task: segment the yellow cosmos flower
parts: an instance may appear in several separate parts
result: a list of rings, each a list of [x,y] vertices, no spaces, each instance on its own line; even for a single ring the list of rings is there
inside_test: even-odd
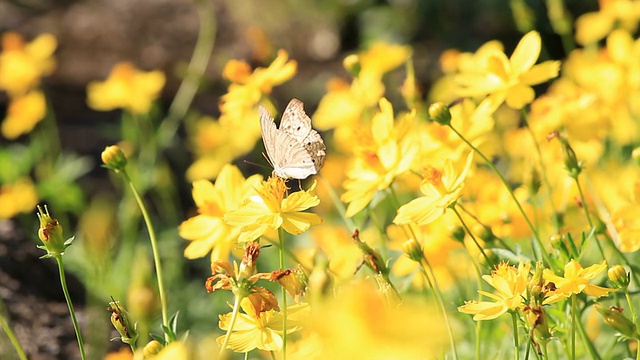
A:
[[[156,355],[144,359],[155,360],[186,360],[190,358],[187,346],[183,342],[179,341],[174,341],[165,347]]]
[[[46,102],[44,94],[42,92],[34,90],[26,94],[11,98],[8,108],[6,116],[1,126],[2,135],[9,140],[15,139],[21,135],[31,132],[37,123],[43,119],[46,113]]]
[[[310,189],[292,193],[285,197],[287,190],[285,180],[278,177],[270,177],[269,179],[258,184],[255,189],[258,195],[253,197],[250,201],[238,209],[224,214],[224,220],[229,225],[242,227],[242,232],[238,238],[239,242],[251,241],[261,236],[270,229],[277,229],[281,227],[286,231],[295,235],[301,234],[312,226],[322,223],[323,219],[316,214],[303,211],[319,204],[319,198],[312,193],[316,185],[315,181]]]
[[[222,168],[214,184],[207,180],[200,180],[193,183],[193,197],[198,209],[198,214],[182,223],[179,228],[180,236],[191,242],[184,251],[184,257],[191,259],[203,257],[210,251],[212,261],[227,259],[231,250],[235,245],[237,239],[241,232],[239,227],[232,226],[223,221],[223,215],[227,212],[234,210],[240,207],[248,197],[255,194],[254,187],[258,185],[261,179],[261,175],[254,175],[245,179],[239,169],[232,165],[227,165]]]
[[[524,301],[530,277],[530,271],[531,263],[520,261],[519,267],[512,266],[507,263],[500,263],[490,276],[484,274],[483,279],[496,290],[494,293],[478,290],[479,293],[496,301],[470,301],[464,303],[466,304],[457,308],[460,312],[468,314],[474,314],[473,319],[477,321],[494,319],[509,311],[513,311],[524,307]]]
[[[346,191],[341,197],[341,200],[349,204],[345,216],[351,217],[368,205],[376,191],[388,188],[394,178],[408,170],[419,150],[414,137],[409,130],[415,122],[415,112],[402,116],[395,126],[392,104],[384,98],[379,101],[380,111],[373,118],[371,122],[371,133],[361,137],[360,143],[356,148],[357,157],[353,165],[347,172],[347,178],[343,185]]]
[[[0,90],[6,91],[12,96],[16,96],[21,95],[39,86],[41,77],[51,74],[55,67],[55,61],[52,56],[57,46],[57,40],[52,34],[42,34],[26,45],[20,35],[12,32],[8,32],[2,35],[2,46],[3,50],[0,54]]]
[[[228,347],[235,352],[248,352],[256,348],[261,350],[272,351],[281,351],[283,343],[282,334],[284,333],[282,328],[283,322],[283,312],[278,312],[271,310],[257,313],[254,307],[251,303],[248,298],[244,298],[241,303],[241,307],[244,313],[239,313],[236,320],[228,343]],[[287,307],[287,335],[300,329],[299,323],[301,319],[307,316],[309,312],[308,304],[302,303]],[[233,313],[228,313],[219,316],[219,327],[223,330],[228,330],[230,322]],[[222,346],[225,336],[224,334],[216,339],[218,346]]]
[[[553,283],[556,289],[548,293],[542,304],[551,304],[579,293],[583,292],[591,296],[599,297],[606,296],[611,292],[616,291],[615,289],[607,288],[589,284],[597,275],[606,270],[607,265],[605,260],[600,264],[595,264],[585,268],[579,263],[572,259],[564,266],[564,277],[555,275],[550,269],[543,270],[543,276],[547,285]]]
[[[345,86],[335,86],[334,80],[330,83],[329,90],[320,102],[314,117],[314,126],[320,130],[329,130],[337,127],[341,128],[352,125],[358,121],[363,111],[367,108],[375,105],[384,94],[385,88],[382,78],[384,74],[400,66],[410,58],[412,51],[410,46],[389,44],[382,42],[376,42],[368,49],[356,55],[350,55],[345,61],[349,71],[357,74],[352,83]],[[346,61],[352,59],[354,61]]]
[[[459,198],[464,185],[465,178],[471,166],[473,157],[473,151],[467,157],[465,166],[461,172],[457,173],[452,162],[448,160],[442,172],[436,169],[428,168],[425,172],[425,177],[421,185],[420,189],[424,196],[415,199],[399,208],[397,214],[393,222],[399,224],[415,223],[418,225],[425,225],[430,223],[445,213],[446,209],[454,203]]]
[[[599,0],[600,7],[600,11],[586,13],[580,16],[576,21],[576,41],[582,45],[596,42],[607,36],[617,25],[631,32],[635,32],[638,26],[638,20],[640,20],[640,3],[632,0]]]
[[[38,196],[34,185],[30,178],[26,177],[20,179],[13,183],[0,185],[0,219],[8,219],[13,217],[20,213],[32,212],[38,203]]]
[[[499,104],[504,101],[512,108],[519,109],[533,101],[535,97],[535,92],[531,86],[542,83],[557,76],[560,68],[560,61],[547,61],[534,66],[539,56],[541,48],[541,41],[539,33],[532,31],[524,36],[509,59],[502,51],[487,51],[480,67],[475,69],[461,72],[455,79],[462,86],[459,92],[460,96],[469,96],[474,97],[488,95],[490,100],[493,104]]]
[[[104,82],[94,81],[88,84],[87,89],[87,101],[89,106],[94,109],[100,111],[107,111],[119,108],[123,109],[134,114],[145,114],[149,112],[152,102],[160,96],[161,91],[165,84],[165,75],[160,71],[154,71],[146,72],[138,70],[134,65],[128,62],[122,62],[115,65],[107,79]]]

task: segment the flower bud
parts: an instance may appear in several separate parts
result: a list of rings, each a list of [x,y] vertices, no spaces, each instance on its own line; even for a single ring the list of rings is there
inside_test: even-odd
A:
[[[251,242],[246,245],[245,251],[243,255],[238,275],[238,279],[246,279],[257,273],[257,259],[260,253],[260,244],[257,242]]]
[[[40,225],[38,232],[38,236],[44,245],[37,247],[47,251],[47,254],[43,257],[54,257],[63,255],[66,248],[70,245],[73,240],[73,237],[65,241],[63,238],[63,230],[57,219],[52,218],[49,213],[45,204],[44,210],[39,206],[37,207],[38,211],[37,215],[39,219]]]
[[[622,308],[612,306],[608,308],[599,303],[595,303],[594,306],[598,312],[602,315],[605,322],[615,330],[619,332],[623,335],[629,338],[633,338],[638,339],[639,337],[635,326],[632,321],[625,317],[622,313]]]
[[[466,233],[463,227],[459,226],[458,226],[451,232],[451,236],[453,240],[462,243],[464,243],[464,238],[465,240]]]
[[[441,102],[437,102],[430,105],[428,109],[428,114],[431,119],[432,120],[442,125],[450,125],[451,120],[452,116],[447,105]]]
[[[162,351],[164,347],[161,343],[156,340],[151,340],[143,349],[143,354],[145,359],[150,358],[156,355]]]
[[[127,163],[127,159],[120,147],[116,145],[112,145],[106,147],[104,151],[102,152],[101,157],[105,167],[116,172],[123,171]]]
[[[556,137],[561,143],[565,156],[564,162],[566,170],[568,171],[570,176],[575,179],[580,174],[582,170],[582,164],[578,161],[577,156],[566,138],[559,133],[558,131],[554,131],[547,136],[547,139],[550,140]]]
[[[346,70],[354,77],[359,75],[361,68],[361,66],[360,61],[358,56],[354,54],[353,54],[346,56],[343,61],[343,65]]]
[[[424,259],[424,255],[423,250],[419,242],[412,238],[411,238],[402,244],[403,251],[410,259],[419,263]]]
[[[630,282],[630,275],[623,266],[619,265],[614,265],[609,268],[608,273],[608,277],[611,282],[617,287],[624,290],[627,288]]]
[[[137,328],[137,324],[134,324],[130,319],[128,312],[121,306],[119,301],[115,301],[110,302],[107,310],[113,312],[110,319],[114,328],[119,332],[121,341],[127,344],[135,344],[138,337]]]

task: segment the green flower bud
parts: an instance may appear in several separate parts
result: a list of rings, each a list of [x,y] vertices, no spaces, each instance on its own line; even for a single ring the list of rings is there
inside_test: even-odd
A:
[[[410,259],[419,263],[424,259],[424,255],[423,250],[421,246],[415,239],[411,238],[402,244],[403,251]]]
[[[624,290],[627,288],[630,282],[630,275],[623,266],[619,265],[614,265],[609,268],[608,273],[608,277],[611,282],[617,287]]]
[[[428,109],[428,114],[431,119],[436,122],[442,125],[450,125],[451,120],[452,116],[447,105],[441,102],[437,102],[430,105]]]
[[[625,336],[629,338],[633,338],[638,339],[639,337],[635,326],[631,320],[626,317],[622,314],[623,309],[614,306],[606,307],[599,303],[595,303],[594,306],[598,312],[602,315],[605,322],[615,330]]]
[[[110,319],[114,328],[119,332],[121,341],[127,344],[135,344],[138,337],[137,328],[137,324],[132,323],[129,316],[128,312],[120,305],[119,301],[114,300],[108,304],[107,310],[113,312]]]
[[[123,171],[127,163],[127,159],[120,147],[116,145],[107,146],[100,156],[103,162],[105,167],[116,172]]]
[[[359,75],[361,68],[361,66],[360,61],[358,55],[352,54],[347,56],[346,56],[343,61],[343,65],[346,70],[353,76],[355,77]]]
[[[66,242],[63,237],[63,229],[58,220],[51,217],[48,210],[45,204],[44,210],[39,206],[37,207],[38,211],[37,215],[39,219],[40,225],[38,232],[38,236],[44,246],[38,246],[38,248],[48,251],[44,257],[55,257],[63,255],[66,248],[70,245],[74,238],[67,239]]]

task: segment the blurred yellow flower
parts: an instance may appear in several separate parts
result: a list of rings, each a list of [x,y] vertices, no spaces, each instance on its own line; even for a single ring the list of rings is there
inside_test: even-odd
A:
[[[248,352],[256,348],[261,350],[272,351],[281,351],[283,343],[282,335],[283,333],[283,312],[278,312],[271,310],[257,313],[248,298],[244,298],[241,303],[241,307],[244,313],[239,313],[235,322],[228,344],[229,348],[236,352]],[[308,316],[309,310],[308,304],[302,303],[287,307],[287,335],[300,329],[299,323],[301,319]],[[225,331],[229,329],[232,313],[219,315],[219,327]],[[222,346],[225,336],[224,334],[216,339],[218,346]]]
[[[585,13],[578,18],[575,23],[576,31],[576,41],[583,45],[593,43],[602,39],[606,36],[617,26],[634,33],[638,27],[638,22],[640,19],[640,3],[632,0],[599,0],[600,7],[599,11]]]
[[[492,271],[491,275],[483,275],[482,278],[497,291],[493,293],[480,290],[477,292],[496,301],[476,301],[476,300],[465,302],[465,305],[458,307],[458,311],[468,314],[474,314],[473,319],[477,321],[494,319],[509,311],[517,310],[524,307],[527,288],[530,278],[530,271],[531,263],[521,261],[517,268],[507,263],[501,263]]]
[[[12,183],[4,184],[0,186],[0,219],[8,219],[13,217],[20,213],[32,212],[38,203],[39,199],[34,185],[30,178],[24,177]]]
[[[297,70],[297,62],[289,59],[288,53],[281,49],[272,63],[267,68],[259,67],[252,72],[247,62],[236,60],[230,60],[223,69],[223,77],[232,81],[226,94],[222,96],[220,106],[221,115],[218,120],[208,117],[203,117],[192,130],[190,136],[194,149],[196,159],[187,171],[187,177],[192,181],[216,176],[224,164],[232,162],[236,158],[251,151],[261,135],[259,117],[257,106],[263,99],[264,95],[270,94],[274,86],[282,84],[292,78]]]
[[[2,51],[0,54],[0,90],[4,90],[11,96],[19,96],[39,86],[41,77],[51,74],[55,67],[55,61],[52,56],[57,46],[57,40],[52,34],[42,34],[35,38],[32,42],[25,44],[23,39],[19,34],[12,32],[5,32],[2,37]]]
[[[120,62],[115,65],[106,81],[94,81],[89,83],[87,87],[87,101],[89,106],[95,110],[102,111],[107,111],[120,108],[134,114],[145,114],[149,112],[153,101],[158,98],[165,84],[165,75],[160,71],[154,71],[146,72],[138,70],[132,63],[126,62]]]
[[[350,85],[337,87],[331,85],[328,92],[321,100],[313,117],[316,128],[320,130],[327,130],[339,127],[349,127],[358,121],[364,109],[375,106],[384,94],[385,88],[382,80],[383,75],[406,62],[410,57],[412,53],[411,47],[403,45],[397,45],[380,42],[376,42],[369,49],[349,57],[352,61],[345,61],[350,64],[349,69],[353,70],[357,75]]]
[[[2,135],[9,140],[15,139],[21,135],[31,132],[37,123],[41,121],[45,116],[46,112],[46,102],[44,94],[38,90],[34,90],[22,95],[11,97],[6,116],[1,126]]]
[[[351,217],[367,206],[372,199],[376,191],[387,189],[396,176],[408,171],[419,149],[411,130],[415,122],[415,112],[401,116],[398,122],[394,125],[394,116],[392,104],[383,97],[379,102],[380,111],[373,116],[370,127],[370,133],[362,134],[355,145],[356,158],[353,165],[347,172],[347,177],[343,185],[346,191],[341,195],[341,201],[349,203],[345,216]]]
[[[597,275],[606,270],[607,266],[606,261],[583,268],[581,264],[572,259],[564,266],[564,277],[559,276],[554,274],[552,270],[546,268],[543,272],[543,276],[546,284],[553,283],[556,290],[548,292],[542,304],[551,304],[569,297],[574,294],[583,292],[588,295],[598,297],[606,296],[611,292],[617,291],[615,289],[607,288],[595,285],[589,284]]]
[[[466,70],[456,76],[456,80],[460,85],[459,95],[475,97],[489,95],[489,101],[494,104],[492,108],[505,101],[511,108],[519,109],[533,101],[536,96],[532,86],[542,83],[557,76],[560,68],[560,61],[546,61],[538,65],[534,65],[538,58],[541,50],[541,41],[539,33],[532,31],[524,36],[509,59],[502,51],[487,51],[483,60],[478,68]]]
[[[151,360],[186,360],[190,359],[189,354],[187,347],[183,342],[179,341],[173,341],[165,347],[156,355],[149,358],[144,358]]]
[[[239,169],[232,165],[225,165],[220,172],[214,184],[207,180],[199,180],[193,183],[193,197],[198,209],[198,214],[182,223],[179,227],[179,235],[191,242],[184,251],[184,257],[191,259],[200,258],[211,252],[211,261],[228,259],[231,250],[236,244],[237,239],[241,232],[241,228],[229,225],[223,220],[223,215],[227,212],[237,209],[255,192],[254,187],[258,185],[261,179],[261,175],[254,175],[245,179]]]
[[[464,185],[465,178],[471,166],[474,152],[470,152],[466,159],[466,163],[461,172],[457,173],[452,162],[448,160],[443,171],[432,168],[427,168],[424,173],[424,179],[421,184],[420,189],[424,196],[415,199],[400,207],[393,222],[399,224],[415,223],[418,225],[424,225],[428,224],[444,214],[447,208],[453,204],[459,198]]]
[[[406,296],[401,304],[387,304],[376,285],[371,281],[346,282],[341,288],[339,298],[331,297],[316,306],[305,320],[304,327],[311,334],[319,334],[317,339],[321,344],[314,349],[320,349],[320,353],[314,354],[316,359],[364,359],[371,360],[394,359],[427,359],[436,358],[443,353],[443,346],[446,340],[445,324],[439,316],[435,306],[427,302]]]
[[[242,232],[238,238],[239,242],[251,241],[261,236],[270,229],[277,229],[281,227],[286,231],[295,235],[301,234],[312,226],[322,223],[323,219],[316,214],[303,211],[319,204],[319,199],[313,192],[316,185],[315,181],[308,190],[301,190],[287,195],[287,189],[285,180],[274,176],[254,187],[259,196],[255,196],[247,203],[238,209],[224,213],[224,220],[229,225],[242,227]]]

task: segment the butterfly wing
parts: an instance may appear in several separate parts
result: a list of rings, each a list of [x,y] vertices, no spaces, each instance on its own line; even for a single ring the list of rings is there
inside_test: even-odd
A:
[[[274,174],[282,178],[289,179],[289,178],[304,179],[309,176],[317,173],[314,160],[303,144],[287,132],[277,129],[273,119],[265,108],[260,107],[260,118],[262,135],[266,153],[274,169]]]
[[[313,161],[316,171],[317,172],[323,165],[326,154],[326,147],[323,140],[318,132],[312,129],[308,135],[303,141],[304,147],[311,157]]]
[[[305,112],[303,103],[299,100],[294,98],[288,104],[282,116],[280,124],[279,130],[283,131],[294,137],[297,140],[301,142],[307,137],[312,130],[311,121],[310,117]]]

